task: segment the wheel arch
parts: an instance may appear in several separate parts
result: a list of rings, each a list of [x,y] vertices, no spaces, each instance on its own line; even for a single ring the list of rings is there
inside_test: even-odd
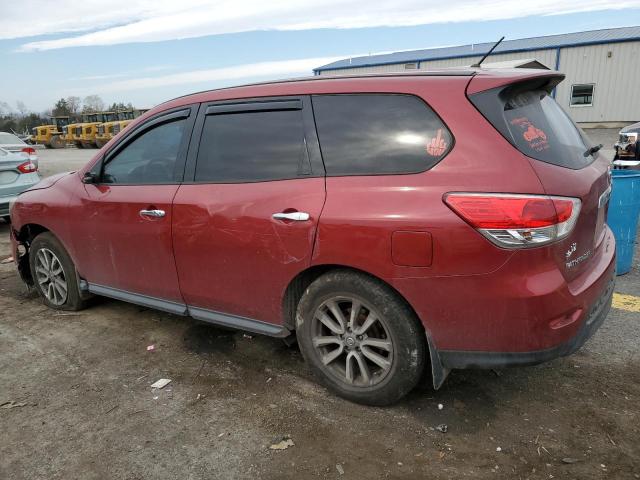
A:
[[[18,271],[23,281],[30,287],[34,284],[29,262],[30,248],[33,239],[38,235],[45,232],[50,232],[50,230],[42,225],[35,223],[28,223],[23,225],[17,230],[15,230],[15,237],[18,243],[18,253],[19,257],[17,259]]]
[[[389,288],[406,306],[417,318],[424,333],[426,346],[430,360],[433,385],[436,390],[441,387],[449,373],[449,369],[444,368],[441,362],[431,334],[423,319],[417,313],[411,304],[400,291],[387,281],[380,277],[367,271],[352,266],[337,264],[321,264],[311,266],[297,274],[289,283],[285,291],[282,302],[283,324],[291,331],[295,331],[295,317],[298,304],[305,291],[311,283],[321,276],[333,270],[349,270],[374,279]]]

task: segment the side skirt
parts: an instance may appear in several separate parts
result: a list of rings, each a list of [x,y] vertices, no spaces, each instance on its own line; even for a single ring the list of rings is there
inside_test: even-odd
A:
[[[189,316],[200,321],[274,337],[283,338],[290,336],[291,332],[283,326],[248,318],[209,310],[139,294],[129,292],[109,287],[88,283],[82,279],[80,285],[81,289],[94,294],[111,298],[182,316]]]

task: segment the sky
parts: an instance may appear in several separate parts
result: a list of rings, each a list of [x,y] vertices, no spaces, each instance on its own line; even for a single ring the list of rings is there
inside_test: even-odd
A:
[[[107,1],[78,0],[0,0],[0,100],[15,108],[18,101],[24,102],[29,110],[39,112],[50,108],[60,97],[98,95],[107,103],[128,101],[140,108],[148,108],[174,97],[197,91],[257,81],[311,75],[312,69],[342,58],[395,51],[494,41],[501,36],[512,39],[624,26],[640,25],[640,0],[537,0],[533,2],[518,2],[511,0],[396,0],[392,2],[375,0],[111,0]]]

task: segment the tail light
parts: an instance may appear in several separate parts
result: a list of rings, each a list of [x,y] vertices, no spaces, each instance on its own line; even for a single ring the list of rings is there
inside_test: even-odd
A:
[[[444,202],[459,216],[495,244],[504,248],[518,248],[539,246],[553,242],[566,237],[572,230],[577,220],[581,206],[581,200],[574,198],[538,195],[451,193],[445,195]]]
[[[32,173],[37,171],[38,169],[37,165],[30,161],[28,161],[19,165],[17,168],[21,173]]]

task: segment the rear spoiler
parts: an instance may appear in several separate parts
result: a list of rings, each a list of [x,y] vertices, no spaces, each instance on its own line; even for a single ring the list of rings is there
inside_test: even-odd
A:
[[[511,85],[526,84],[531,82],[539,88],[547,89],[549,92],[566,77],[565,75],[557,71],[541,70],[532,70],[528,72],[521,69],[516,70],[512,69],[506,70],[497,69],[493,70],[487,70],[485,75],[485,71],[477,71],[468,83],[466,91],[467,96],[471,96],[477,93],[502,87],[506,87]]]

